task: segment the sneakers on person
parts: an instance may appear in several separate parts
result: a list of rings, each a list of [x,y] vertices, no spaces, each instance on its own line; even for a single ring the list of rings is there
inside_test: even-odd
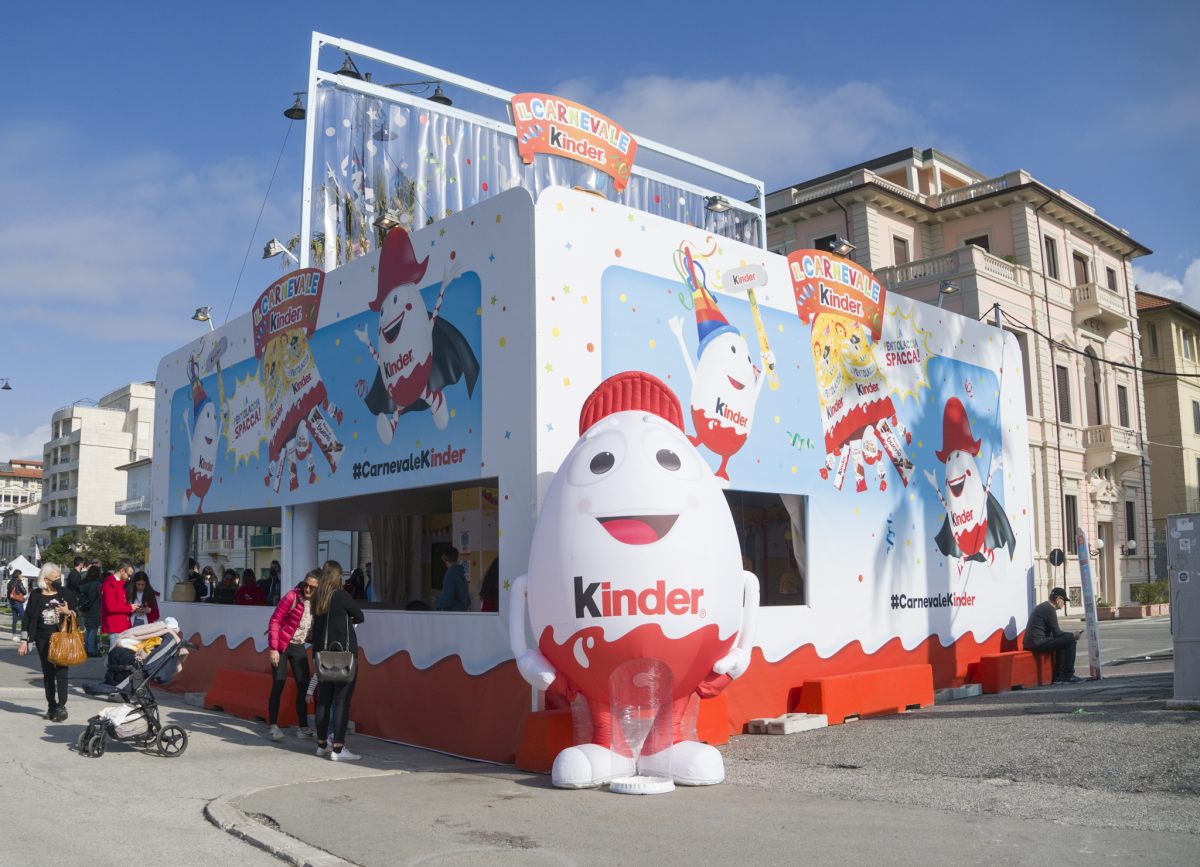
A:
[[[1053,682],[1056,684],[1072,684],[1084,682],[1085,679],[1073,674],[1072,675],[1061,677],[1056,677]]]
[[[43,715],[42,714],[43,719],[50,721],[53,720],[57,710],[56,706],[51,705]]]
[[[314,737],[315,733],[314,730],[306,726],[297,729],[296,733],[296,737],[304,739]]]
[[[333,751],[330,757],[333,761],[358,761],[362,756],[353,752],[346,747],[343,746],[340,751]]]
[[[68,719],[68,713],[65,706],[59,706],[56,710],[52,718],[52,721],[57,723],[64,722]]]
[[[317,757],[321,757],[323,758],[331,754],[331,748],[328,746],[322,746],[318,744],[315,753]]]
[[[274,742],[281,742],[284,738],[284,734],[278,725],[271,725],[269,731],[269,738]]]
[[[12,642],[20,642],[21,640],[20,636],[19,635],[14,633],[11,637]]]

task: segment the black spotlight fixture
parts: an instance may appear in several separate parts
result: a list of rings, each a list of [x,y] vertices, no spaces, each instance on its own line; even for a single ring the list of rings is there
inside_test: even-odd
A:
[[[441,87],[440,83],[438,83],[433,94],[429,98],[430,101],[446,106],[450,106],[453,104],[451,99],[445,95]]]
[[[363,80],[363,76],[359,71],[349,52],[344,52],[344,59],[341,68],[337,70],[336,74],[359,80]]]
[[[300,99],[300,93],[297,93],[293,105],[284,111],[282,115],[291,120],[304,120],[306,117],[306,111]]]

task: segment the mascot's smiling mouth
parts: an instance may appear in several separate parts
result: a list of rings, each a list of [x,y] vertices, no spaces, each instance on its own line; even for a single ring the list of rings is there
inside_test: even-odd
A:
[[[649,544],[660,540],[670,531],[678,518],[678,514],[670,515],[632,515],[597,518],[598,521],[611,536],[624,544],[637,545]]]
[[[947,479],[947,485],[953,497],[958,497],[962,494],[965,482],[966,475],[965,473],[954,479]]]
[[[727,375],[727,378],[730,383],[735,389],[740,390],[744,389],[744,384],[736,380],[732,377]]]
[[[384,338],[389,344],[394,342],[398,335],[404,320],[405,315],[405,311],[401,311],[401,313],[389,324],[381,329]]]

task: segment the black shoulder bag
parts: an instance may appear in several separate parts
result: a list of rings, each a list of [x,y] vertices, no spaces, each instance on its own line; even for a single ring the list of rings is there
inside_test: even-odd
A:
[[[356,654],[342,647],[341,642],[335,642],[336,650],[330,649],[327,641],[328,633],[329,616],[327,614],[325,626],[325,635],[322,644],[326,649],[319,651],[315,654],[316,671],[318,682],[335,683],[344,683],[354,681],[356,674]],[[351,626],[348,614],[346,612],[347,634],[347,641],[349,638]]]

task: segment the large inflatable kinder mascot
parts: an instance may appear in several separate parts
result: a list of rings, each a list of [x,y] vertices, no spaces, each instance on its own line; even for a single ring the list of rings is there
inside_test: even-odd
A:
[[[593,787],[633,771],[633,760],[613,725],[612,674],[630,660],[655,660],[671,673],[670,713],[674,731],[669,758],[675,783],[706,786],[724,780],[723,759],[715,747],[679,738],[680,723],[692,694],[715,695],[748,668],[759,593],[757,576],[744,570],[734,523],[720,484],[683,431],[680,402],[665,384],[647,373],[627,372],[608,378],[587,398],[580,416],[580,436],[547,491],[533,536],[528,574],[517,579],[510,594],[510,639],[520,672],[534,687],[562,689],[569,698],[584,696],[593,739],[560,752],[553,763],[552,783],[565,788]],[[528,648],[525,625],[526,608],[537,647]]]

